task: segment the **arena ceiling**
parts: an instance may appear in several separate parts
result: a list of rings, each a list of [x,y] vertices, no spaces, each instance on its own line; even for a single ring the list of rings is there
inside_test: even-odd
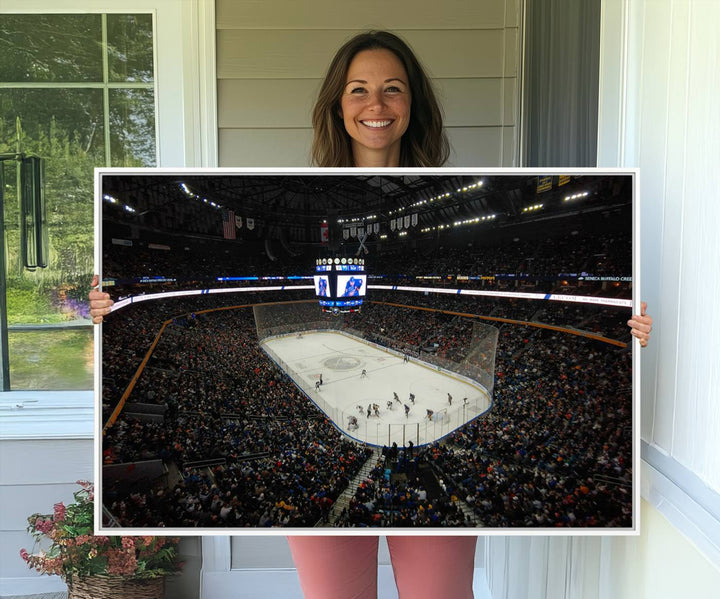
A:
[[[218,211],[231,210],[237,215],[251,218],[268,229],[281,230],[288,241],[308,241],[308,229],[316,230],[325,219],[335,228],[352,224],[385,223],[400,216],[417,214],[419,229],[432,229],[464,220],[496,215],[489,226],[500,227],[519,223],[530,224],[573,214],[615,210],[632,205],[631,178],[628,174],[599,175],[591,174],[573,175],[562,185],[554,175],[549,191],[538,192],[538,175],[517,173],[500,175],[420,174],[397,175],[308,173],[288,174],[217,174],[208,171],[181,175],[151,174],[106,174],[102,176],[102,194],[114,199],[116,204],[103,203],[103,219],[179,233],[191,223],[209,219],[218,220]],[[588,193],[579,202],[565,202],[564,198],[575,193]],[[544,208],[537,210],[526,209],[542,203]]]

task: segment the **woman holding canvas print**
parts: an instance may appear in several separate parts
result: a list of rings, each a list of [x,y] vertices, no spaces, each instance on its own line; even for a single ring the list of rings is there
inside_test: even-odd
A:
[[[393,33],[378,31],[357,35],[341,47],[333,59],[321,87],[312,117],[314,132],[312,154],[315,165],[325,167],[441,167],[449,157],[449,145],[442,126],[442,114],[429,78],[407,44]],[[388,536],[388,543],[400,599],[471,599],[477,536]],[[377,595],[377,536],[329,536],[289,536],[289,543],[306,599],[374,599]],[[652,323],[643,302],[641,314],[628,321],[632,334],[643,348],[647,345]],[[98,323],[109,313],[112,302],[108,294],[93,290],[89,297],[93,322]],[[99,284],[96,276],[92,286]]]

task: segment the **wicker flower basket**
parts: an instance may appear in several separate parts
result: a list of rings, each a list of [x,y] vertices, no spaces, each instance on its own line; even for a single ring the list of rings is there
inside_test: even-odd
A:
[[[87,578],[77,579],[68,584],[68,599],[163,599],[165,583],[164,577],[145,579],[135,579],[118,576],[92,576]]]

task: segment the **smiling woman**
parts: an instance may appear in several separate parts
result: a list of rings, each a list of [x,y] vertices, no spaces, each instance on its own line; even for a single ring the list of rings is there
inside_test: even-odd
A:
[[[313,161],[317,166],[332,167],[384,167],[388,166],[419,167],[443,166],[449,156],[449,145],[443,129],[442,113],[430,80],[409,46],[396,35],[385,31],[372,31],[354,36],[340,48],[331,63],[322,84],[312,115],[314,134],[312,151]]]

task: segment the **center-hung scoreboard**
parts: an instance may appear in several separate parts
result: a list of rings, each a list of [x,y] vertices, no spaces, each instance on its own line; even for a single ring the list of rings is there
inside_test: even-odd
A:
[[[365,269],[365,260],[361,258],[317,258],[314,277],[315,292],[322,310],[336,314],[359,311],[366,293],[367,285],[367,275]]]

